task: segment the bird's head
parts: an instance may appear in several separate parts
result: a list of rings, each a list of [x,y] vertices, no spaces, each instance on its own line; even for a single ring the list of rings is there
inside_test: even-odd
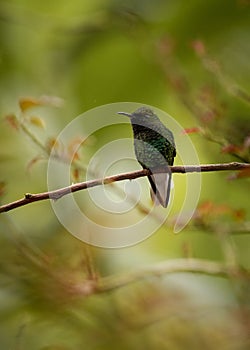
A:
[[[126,117],[133,118],[149,118],[154,116],[154,112],[148,107],[141,107],[136,110],[136,111],[132,113],[122,112],[118,112],[118,114],[128,116]]]

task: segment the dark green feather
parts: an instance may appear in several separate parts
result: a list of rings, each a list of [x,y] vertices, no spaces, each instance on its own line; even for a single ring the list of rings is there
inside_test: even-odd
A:
[[[143,107],[136,110],[134,113],[130,114],[123,112],[119,112],[119,114],[129,115],[133,129],[135,154],[138,161],[142,166],[142,167],[151,170],[152,175],[148,177],[152,188],[154,199],[159,201],[162,206],[166,207],[169,199],[171,178],[171,173],[169,166],[173,165],[176,154],[176,151],[173,134],[160,120],[152,110],[146,107]],[[163,169],[163,174],[165,173],[165,178],[162,174],[158,174],[154,171],[158,168]]]

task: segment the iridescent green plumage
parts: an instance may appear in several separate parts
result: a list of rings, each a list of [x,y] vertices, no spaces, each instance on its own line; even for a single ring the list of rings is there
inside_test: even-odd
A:
[[[176,155],[176,151],[173,134],[160,120],[149,107],[141,107],[131,114],[123,112],[118,113],[131,117],[130,118],[133,129],[135,154],[138,161],[142,166],[142,167],[151,170],[152,175],[148,176],[152,189],[151,193],[153,200],[160,203],[163,207],[167,206],[169,200],[171,177],[171,172],[168,165],[173,165],[174,159]],[[155,170],[161,168],[162,172],[160,173]]]

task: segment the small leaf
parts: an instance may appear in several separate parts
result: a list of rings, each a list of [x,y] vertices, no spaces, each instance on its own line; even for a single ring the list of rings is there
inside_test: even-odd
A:
[[[206,49],[204,44],[203,41],[199,40],[195,40],[191,42],[191,46],[196,54],[201,57],[205,56],[206,52]]]
[[[196,211],[196,215],[197,214],[202,217],[209,214],[210,212],[211,214],[214,205],[213,202],[212,202],[208,200],[209,201],[205,201],[201,203],[200,203]]]
[[[19,99],[19,105],[23,113],[24,112],[31,108],[39,106],[49,106],[60,107],[62,106],[64,101],[60,98],[55,96],[50,96],[44,95],[38,98],[30,97],[24,97]]]
[[[42,105],[40,99],[38,99],[30,97],[26,97],[24,98],[20,98],[19,101],[19,105],[22,112],[24,112],[28,109]]]
[[[250,177],[250,169],[243,169],[239,171],[230,175],[229,177],[228,175],[228,180],[234,180],[243,178],[247,178]]]
[[[32,124],[40,128],[45,129],[45,123],[43,119],[39,117],[35,116],[31,116],[29,119],[31,124]]]
[[[27,165],[27,171],[30,171],[33,166],[38,162],[45,159],[44,158],[43,156],[38,156],[32,159],[31,160]]]
[[[230,212],[231,210],[231,208],[226,204],[217,204],[213,202],[208,200],[200,204],[197,210],[198,213],[200,217],[211,217],[220,216]]]
[[[228,144],[228,145],[222,147],[221,150],[222,153],[229,153],[227,154],[235,153],[239,153],[241,151],[241,147],[237,145],[232,144]]]
[[[6,183],[4,181],[0,181],[0,197],[1,197],[5,194],[6,190]]]
[[[73,160],[79,160],[80,158],[79,152],[78,151],[82,144],[84,140],[84,138],[80,137],[78,137],[71,140],[68,146],[68,154],[70,158],[73,158]]]
[[[188,134],[197,133],[201,132],[201,128],[199,127],[193,127],[191,128],[186,128],[181,132],[184,134]]]
[[[12,114],[10,114],[6,116],[5,119],[7,122],[13,129],[18,130],[20,126],[18,119],[17,119],[16,115]]]
[[[58,140],[54,137],[51,137],[47,139],[46,145],[46,149],[47,149],[49,153],[54,149],[54,151],[58,151],[59,153],[60,148],[60,144]]]
[[[76,152],[73,154],[73,158],[72,161],[75,161],[80,160],[80,156],[78,152]]]
[[[236,209],[238,210],[234,210],[233,213],[233,217],[234,217],[236,221],[242,221],[246,219],[246,213],[244,209]]]
[[[80,173],[79,169],[75,168],[72,173],[72,176],[74,181],[78,182],[80,178]]]

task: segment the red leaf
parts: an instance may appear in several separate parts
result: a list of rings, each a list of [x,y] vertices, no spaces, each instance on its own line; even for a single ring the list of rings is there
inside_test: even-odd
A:
[[[199,40],[195,40],[191,42],[191,46],[197,55],[201,57],[205,55],[206,53],[206,49],[204,44],[203,41]]]
[[[9,114],[11,115],[7,115],[5,118],[5,119],[7,122],[13,129],[18,130],[19,128],[19,122],[17,118],[14,114]]]
[[[241,147],[237,145],[232,144],[228,144],[228,145],[222,147],[221,150],[222,153],[226,153],[230,154],[233,153],[237,153],[241,151]]]
[[[187,128],[183,129],[182,133],[184,134],[188,134],[197,133],[201,132],[201,128],[197,127],[193,127],[191,128]]]
[[[228,180],[233,180],[237,179],[250,177],[250,169],[245,169],[241,170],[236,173],[234,173],[228,177]]]
[[[231,211],[231,209],[228,205],[224,204],[217,204],[211,201],[206,201],[202,203],[201,203],[198,208],[197,210],[200,217],[209,216],[209,217],[213,217],[222,215]]]
[[[1,197],[5,194],[6,190],[6,183],[4,181],[0,181],[0,197]]]
[[[233,213],[233,217],[238,221],[242,221],[246,219],[246,213],[244,209],[237,209],[239,210],[234,210]]]

